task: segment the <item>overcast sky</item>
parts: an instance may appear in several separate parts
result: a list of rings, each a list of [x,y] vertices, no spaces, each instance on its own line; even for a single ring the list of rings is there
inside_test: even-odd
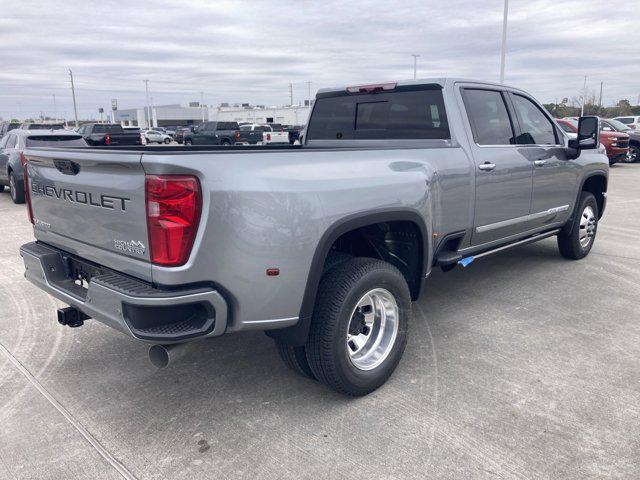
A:
[[[117,98],[121,109],[145,105],[144,79],[148,79],[154,104],[185,103],[199,100],[202,90],[206,104],[216,105],[222,102],[247,102],[279,106],[289,102],[289,83],[293,84],[294,104],[307,98],[307,82],[312,81],[312,92],[321,87],[411,78],[413,74],[412,52],[418,54],[418,77],[459,76],[498,81],[503,0],[302,1],[240,2],[180,0],[176,2],[159,0],[134,2],[81,0],[12,2],[0,0],[0,113],[1,117],[53,114],[55,93],[58,115],[73,116],[67,68],[73,68],[80,118],[96,117],[98,107],[110,108],[110,98]],[[506,82],[523,88],[545,102],[578,95],[587,74],[589,87],[597,91],[604,81],[604,104],[610,105],[625,97],[636,105],[640,91],[640,36],[636,27],[640,14],[640,1],[564,0],[510,0]]]

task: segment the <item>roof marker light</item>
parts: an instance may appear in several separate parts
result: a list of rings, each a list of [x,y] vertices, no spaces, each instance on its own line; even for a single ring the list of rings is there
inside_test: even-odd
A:
[[[351,86],[346,88],[346,91],[353,94],[358,93],[371,93],[383,91],[392,91],[397,87],[397,83],[393,83],[375,84]]]

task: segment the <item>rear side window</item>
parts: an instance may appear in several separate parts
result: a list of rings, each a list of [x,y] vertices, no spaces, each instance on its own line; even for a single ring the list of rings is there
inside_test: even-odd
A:
[[[622,118],[617,118],[618,121],[627,125],[634,123],[634,118],[632,117],[620,117]]]
[[[515,144],[513,128],[511,120],[507,110],[503,96],[500,91],[476,89],[464,89],[463,94],[465,106],[471,125],[475,142],[479,145],[510,145]]]
[[[217,125],[217,130],[237,130],[239,125],[235,122],[219,122]]]
[[[82,136],[74,136],[70,135],[62,136],[56,136],[52,135],[50,136],[31,136],[26,139],[26,147],[61,147],[84,146],[88,146]]]
[[[358,95],[344,95],[317,99],[309,125],[308,138],[312,140],[371,139],[449,139],[450,135],[441,89],[429,89]]]
[[[521,133],[518,137],[517,144],[554,145],[558,143],[554,126],[550,119],[546,117],[537,105],[527,98],[513,93],[512,97],[519,121]]]

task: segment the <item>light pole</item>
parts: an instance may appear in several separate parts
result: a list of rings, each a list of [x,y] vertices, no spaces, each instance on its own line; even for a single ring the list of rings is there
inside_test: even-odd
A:
[[[201,99],[200,103],[201,111],[202,122],[206,121],[205,120],[204,109],[204,92],[201,91],[200,93],[201,95]]]
[[[504,3],[503,22],[502,37],[501,56],[500,75],[500,84],[504,83],[505,66],[506,54],[507,26],[508,18],[508,0],[505,0]]]
[[[74,109],[75,123],[75,127],[78,128],[79,126],[77,110],[77,106],[75,92],[73,76],[71,69],[69,69],[70,78],[73,102]]]
[[[584,116],[584,109],[586,98],[587,78],[586,74],[584,77],[584,81],[582,94],[581,111],[581,117]]]
[[[414,73],[413,75],[414,81],[417,77],[417,58],[421,56],[418,54],[411,54],[414,60]]]
[[[151,129],[151,110],[149,98],[149,93],[148,84],[149,80],[144,80],[146,93],[146,98],[147,110],[146,108],[147,113],[146,117],[147,123],[147,129]]]

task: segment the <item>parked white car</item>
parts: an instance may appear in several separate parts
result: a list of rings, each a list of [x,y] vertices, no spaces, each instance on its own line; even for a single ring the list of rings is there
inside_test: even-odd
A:
[[[153,130],[146,130],[142,132],[148,144],[149,143],[170,144],[173,140],[171,136],[165,133],[159,131]]]
[[[619,117],[614,117],[613,120],[616,120],[624,124],[630,128],[630,129],[640,131],[640,116],[621,116]]]
[[[289,133],[286,131],[276,131],[270,126],[268,124],[263,132],[262,144],[266,145],[273,144],[289,144]]]

